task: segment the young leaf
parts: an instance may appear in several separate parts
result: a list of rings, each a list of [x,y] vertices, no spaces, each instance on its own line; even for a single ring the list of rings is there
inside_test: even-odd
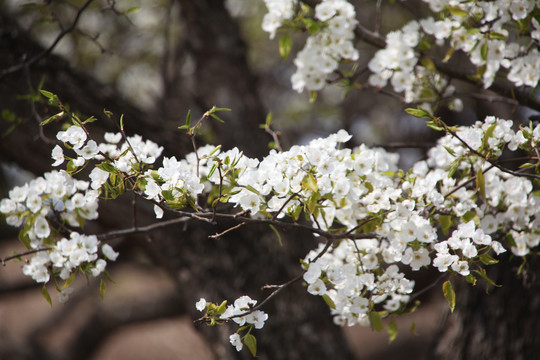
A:
[[[332,309],[336,309],[336,306],[332,299],[326,294],[325,294],[322,296],[327,305]]]
[[[479,258],[482,263],[486,265],[492,265],[498,263],[499,261],[490,256],[488,253],[485,253],[481,255],[480,254]]]
[[[314,175],[310,173],[306,175],[302,181],[302,187],[306,189],[308,189],[314,192],[316,192],[318,188],[317,183],[317,181]]]
[[[291,48],[291,40],[288,34],[285,34],[280,38],[279,43],[279,52],[283,59],[287,59],[289,55]]]
[[[476,176],[476,187],[477,191],[479,191],[482,198],[484,199],[486,198],[485,183],[484,174],[482,170],[483,169],[478,169]]]
[[[448,279],[443,285],[443,290],[444,296],[448,302],[451,312],[453,312],[455,308],[455,293],[452,286],[451,282]]]
[[[44,90],[39,90],[41,94],[50,100],[53,99],[55,95],[51,92]]]
[[[224,313],[226,310],[227,301],[225,299],[214,311],[216,315],[220,315]]]
[[[103,278],[102,280],[101,278],[100,283],[100,296],[103,301],[105,293],[106,288],[106,284]]]
[[[76,277],[76,273],[74,272],[64,281],[66,282],[62,285],[62,289],[64,289],[71,285],[71,284],[75,278]]]
[[[414,322],[412,322],[410,328],[411,333],[416,336],[417,335],[416,328],[416,323]]]
[[[425,117],[429,117],[429,113],[425,110],[421,108],[413,109],[415,108],[408,108],[404,110],[411,115],[418,118]]]
[[[397,327],[397,325],[395,321],[391,321],[387,326],[387,332],[389,336],[389,343],[392,343],[397,337],[398,332]]]
[[[42,294],[45,299],[49,304],[52,308],[52,301],[49,293],[45,284],[44,284],[42,288]]]
[[[216,120],[222,123],[224,123],[224,120],[217,116],[218,115],[213,114],[209,115]]]
[[[381,331],[383,327],[381,315],[376,311],[371,311],[369,314],[370,321],[372,326],[373,330],[378,331],[378,332]]]
[[[279,232],[276,227],[271,224],[268,226],[273,230],[277,237],[279,242],[280,246],[283,246],[282,239],[282,238]]]
[[[449,215],[440,215],[439,218],[439,222],[444,235],[447,235],[452,224],[451,216]]]
[[[488,277],[486,271],[484,270],[486,269],[480,268],[480,270],[473,270],[473,272],[474,272],[480,276],[483,279],[490,285],[497,287],[501,287],[501,285],[496,284],[493,280]],[[487,286],[486,288],[486,292],[488,292],[489,288]]]
[[[434,63],[430,58],[426,57],[425,57],[421,59],[421,63],[423,67],[432,72],[436,72],[436,67]]]
[[[249,334],[248,334],[244,336],[243,341],[250,351],[253,357],[257,356],[256,355],[257,347],[256,339],[253,335]]]
[[[272,123],[273,117],[273,116],[272,112],[269,112],[266,117],[265,121],[265,125],[263,126],[267,127],[270,127]]]

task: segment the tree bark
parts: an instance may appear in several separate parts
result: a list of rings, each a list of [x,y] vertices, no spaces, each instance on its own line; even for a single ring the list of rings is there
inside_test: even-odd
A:
[[[521,259],[506,254],[487,274],[501,287],[490,287],[488,295],[482,279],[474,287],[462,281],[454,281],[456,294],[456,308],[454,312],[447,315],[441,325],[441,329],[431,350],[431,359],[480,359],[501,360],[508,359],[523,360],[536,359],[540,353],[540,341],[538,341],[540,332],[540,279],[537,274],[540,270],[540,264],[537,257],[530,257],[522,275],[517,275],[517,271],[521,263]]]

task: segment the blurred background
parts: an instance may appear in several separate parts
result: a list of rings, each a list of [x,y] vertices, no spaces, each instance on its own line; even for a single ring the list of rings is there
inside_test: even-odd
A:
[[[419,119],[408,116],[398,96],[364,86],[349,93],[337,83],[329,86],[311,104],[309,94],[292,91],[289,77],[294,73],[294,55],[305,43],[305,34],[294,35],[291,56],[285,61],[279,56],[277,39],[271,41],[260,25],[266,9],[262,0],[153,0],[38,1],[4,0],[0,4],[0,108],[2,112],[0,158],[3,173],[0,189],[4,198],[11,187],[50,169],[50,152],[59,123],[40,130],[38,123],[52,112],[43,102],[28,101],[40,87],[56,94],[75,111],[99,118],[90,128],[97,134],[116,129],[102,110],[112,111],[117,119],[123,113],[128,134],[138,133],[165,147],[164,155],[181,157],[193,149],[189,138],[176,128],[184,123],[188,109],[195,120],[214,105],[233,109],[223,115],[226,124],[210,123],[204,126],[199,142],[241,148],[248,156],[263,157],[272,138],[258,127],[272,111],[274,129],[280,131],[283,149],[345,128],[354,136],[350,147],[363,143],[399,151],[404,169],[420,159],[437,136]],[[0,269],[0,359],[250,359],[247,349],[238,354],[227,340],[233,330],[226,327],[207,328],[192,322],[200,316],[193,305],[201,296],[211,301],[232,300],[245,293],[255,299],[264,299],[263,284],[283,284],[300,273],[299,261],[317,242],[305,233],[283,232],[283,247],[268,229],[256,227],[233,232],[216,241],[207,237],[231,226],[226,223],[211,227],[204,224],[188,223],[149,233],[120,239],[111,243],[120,253],[119,260],[108,268],[114,282],[108,282],[104,300],[100,300],[98,283],[78,279],[71,300],[64,306],[53,297],[52,309],[42,297],[40,287],[21,273],[21,262],[11,261]],[[309,295],[299,282],[283,292],[264,309],[270,315],[266,327],[257,335],[260,359],[410,359],[432,358],[433,354],[448,352],[438,330],[447,317],[447,305],[436,281],[438,274],[426,273],[415,279],[417,289],[435,287],[420,298],[424,305],[415,313],[398,320],[398,339],[388,346],[388,335],[357,327],[342,329],[333,325],[328,309],[320,298]],[[360,23],[371,30],[379,25],[383,34],[427,13],[425,5],[415,1],[379,2],[354,1]],[[519,117],[526,112],[509,104],[466,100],[464,112],[439,111],[449,123],[467,124],[495,111],[502,117]],[[92,234],[131,226],[131,197],[127,196],[118,203],[100,203],[100,219],[85,229]],[[0,227],[0,258],[24,250],[17,240],[17,231],[1,222]],[[358,82],[365,85],[368,74],[365,66],[377,49],[359,41]],[[154,219],[152,209],[138,203],[138,224],[150,224]],[[465,94],[472,89],[462,83],[458,89]]]

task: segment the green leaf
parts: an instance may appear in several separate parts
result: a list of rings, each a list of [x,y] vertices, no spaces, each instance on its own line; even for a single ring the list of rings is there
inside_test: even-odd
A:
[[[222,123],[226,122],[225,121],[216,115],[214,114],[210,114],[211,117],[218,121]]]
[[[486,61],[487,60],[488,52],[488,46],[487,42],[484,42],[481,46],[480,53],[481,51],[481,56],[482,60]]]
[[[106,283],[104,279],[102,278],[100,281],[100,297],[103,301],[104,297],[106,288]]]
[[[276,227],[271,224],[269,226],[273,231],[276,235],[278,239],[280,246],[283,246],[282,238],[279,232]]]
[[[448,153],[454,157],[457,155],[455,153],[454,150],[449,147],[443,145],[443,147]]]
[[[455,160],[451,163],[451,165],[448,170],[448,177],[450,178],[454,175],[458,168],[460,164],[460,158],[459,158]]]
[[[496,284],[493,280],[488,277],[486,272],[485,269],[481,268],[480,270],[473,270],[473,272],[474,272],[480,276],[483,279],[490,285],[497,287],[501,287],[501,285]],[[488,288],[486,288],[486,293],[488,290]]]
[[[306,189],[308,189],[314,192],[316,192],[318,188],[317,183],[317,181],[315,177],[312,173],[308,173],[304,178],[302,181],[302,187]]]
[[[317,97],[317,91],[310,91],[310,96],[309,101],[310,103],[314,103]]]
[[[211,178],[214,173],[217,169],[217,163],[214,163],[211,168],[207,176],[207,178]]]
[[[411,324],[410,329],[411,333],[416,336],[417,335],[416,328],[416,323],[413,321]]]
[[[266,127],[270,127],[272,123],[273,117],[273,116],[272,112],[271,112],[267,114],[265,121],[265,126],[264,124],[263,128]]]
[[[25,223],[24,228],[19,232],[19,236],[18,237],[21,242],[27,249],[31,249],[31,241],[28,235],[28,231],[26,228],[29,226],[27,225],[30,221],[27,220]]]
[[[51,92],[44,90],[39,90],[40,93],[44,96],[50,100],[51,100],[57,95],[55,95]]]
[[[455,52],[455,48],[453,47],[451,47],[447,52],[445,56],[442,61],[444,63],[448,62],[454,53]]]
[[[523,169],[530,168],[537,166],[537,164],[529,163],[524,163],[519,166],[519,169]],[[535,192],[538,193],[538,192],[539,191]],[[537,196],[539,195],[534,195],[536,196]],[[534,194],[534,192],[532,193]]]
[[[497,264],[499,261],[490,256],[488,253],[484,253],[478,257],[483,264],[487,265],[490,265]]]
[[[108,172],[112,174],[118,174],[119,172],[115,167],[114,165],[109,162],[103,162],[101,163],[96,165],[96,167],[97,167],[104,171]]]
[[[474,286],[475,286],[477,281],[475,277],[471,274],[467,275],[465,279],[466,279],[466,281]]]
[[[423,39],[421,39],[418,45],[418,50],[422,51],[426,51],[431,49],[432,48],[432,44],[428,41]]]
[[[415,108],[408,108],[404,111],[411,115],[418,118],[425,117],[429,117],[430,113],[425,110],[421,108],[413,109]]]
[[[442,232],[443,230],[444,235],[448,235],[450,227],[451,227],[452,223],[451,216],[449,215],[440,215],[439,218],[439,222],[441,226]]]
[[[432,120],[426,122],[426,125],[430,128],[437,131],[443,131],[444,129],[445,128],[438,125]]]
[[[61,119],[65,116],[65,112],[63,111],[62,111],[58,113],[41,122],[40,125],[41,126],[47,125],[48,124],[53,121]]]
[[[306,27],[306,28],[310,33],[312,35],[318,32],[320,29],[319,23],[317,21],[310,18],[302,18],[302,20],[304,23]]]
[[[291,47],[291,40],[289,34],[285,34],[280,38],[279,43],[279,52],[281,56],[283,59],[287,59],[290,53]]]
[[[476,225],[478,225],[480,221],[476,212],[474,211],[467,211],[462,217],[463,222],[468,223],[466,222],[473,221],[474,221]]]
[[[302,211],[302,207],[300,206],[296,206],[290,214],[294,221],[298,221],[299,218]]]
[[[332,299],[326,294],[325,294],[322,296],[327,305],[332,309],[336,309],[336,306]]]
[[[243,337],[243,341],[250,351],[253,357],[256,357],[257,345],[256,339],[253,335],[249,334],[248,334]]]
[[[76,274],[74,271],[65,281],[62,287],[62,289],[64,289],[66,288],[72,283],[76,276]]]
[[[186,118],[186,124],[187,128],[190,128],[191,126],[191,110],[188,110],[188,112]]]
[[[320,196],[318,192],[314,192],[312,196],[310,196],[306,203],[307,207],[307,211],[309,215],[312,215],[316,217],[318,216],[319,203],[318,202],[320,198]]]
[[[504,35],[498,32],[494,32],[494,31],[489,33],[489,37],[490,39],[507,40],[507,37]]]
[[[453,312],[455,308],[455,293],[452,286],[451,282],[448,279],[443,285],[443,290],[444,296],[448,302],[451,312]]]
[[[430,58],[426,57],[425,57],[421,59],[421,63],[423,67],[432,72],[436,72],[436,67],[434,63]]]
[[[381,331],[383,327],[381,315],[376,311],[371,311],[369,314],[369,316],[372,328],[376,331]]]
[[[52,308],[52,301],[49,293],[45,284],[44,284],[42,288],[42,294],[45,299]]]
[[[484,174],[482,170],[483,169],[478,169],[476,176],[476,187],[477,191],[479,191],[482,198],[485,199],[486,199],[485,181]]]
[[[136,13],[140,11],[140,7],[134,6],[136,7],[131,7],[129,8],[124,12],[125,14]]]
[[[215,106],[213,106],[210,110],[211,114],[212,113],[223,111],[231,111],[231,109],[229,108],[219,108]]]
[[[226,310],[227,301],[225,299],[214,311],[214,312],[216,315],[220,315],[224,313]]]
[[[260,195],[260,192],[254,188],[250,185],[248,185],[247,184],[246,189],[258,195]]]
[[[387,332],[389,336],[389,343],[392,343],[397,337],[398,332],[397,327],[397,325],[395,321],[391,321],[387,326]]]
[[[468,14],[468,12],[459,7],[455,6],[453,7],[448,7],[448,9],[451,15],[458,17],[466,17]]]

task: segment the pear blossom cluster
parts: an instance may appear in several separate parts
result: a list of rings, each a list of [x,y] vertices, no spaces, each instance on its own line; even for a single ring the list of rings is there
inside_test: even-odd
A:
[[[321,23],[308,38],[304,47],[297,55],[294,62],[298,70],[291,76],[292,88],[301,93],[305,88],[309,91],[319,91],[326,85],[328,75],[338,69],[340,61],[344,59],[352,61],[357,61],[359,55],[353,44],[354,30],[357,23],[355,9],[347,0],[324,0],[315,6],[315,19]],[[292,8],[296,1],[273,1],[267,0],[266,3],[269,10],[263,21],[263,30],[270,33],[271,38],[274,37],[276,29],[280,27],[285,19],[291,19],[293,15]]]
[[[281,27],[286,19],[287,20],[293,17],[296,4],[295,0],[264,0],[266,6],[268,10],[268,12],[264,17],[262,21],[262,29],[270,34],[270,38],[273,39],[275,36],[277,29]]]
[[[404,93],[404,98],[406,102],[410,102],[415,101],[420,98],[421,89],[432,87],[438,92],[443,91],[447,85],[447,81],[440,76],[432,78],[424,67],[418,64],[418,54],[414,51],[420,40],[420,24],[416,21],[411,21],[399,30],[393,31],[386,35],[386,48],[376,52],[372,59],[368,62],[368,67],[372,73],[368,80],[369,84],[375,87],[382,88],[390,82],[395,92],[400,93]]]
[[[29,261],[22,269],[23,273],[39,283],[48,283],[54,276],[66,281],[75,269],[82,267],[91,275],[96,277],[103,272],[106,266],[106,260],[97,257],[99,248],[109,260],[115,260],[117,255],[109,244],[101,244],[95,235],[85,235],[72,231],[69,238],[57,239],[57,228],[54,224],[60,222],[74,228],[82,228],[87,220],[94,220],[98,218],[98,192],[89,186],[89,182],[75,179],[66,172],[62,170],[45,173],[43,177],[39,177],[22,186],[14,187],[9,193],[9,198],[5,198],[0,201],[0,211],[6,218],[7,223],[12,226],[18,227],[22,226],[20,237],[25,245],[29,248],[37,251]],[[60,301],[66,301],[69,290],[63,289]]]
[[[291,76],[292,86],[295,91],[302,92],[305,88],[309,91],[319,91],[325,86],[328,75],[338,69],[339,64],[342,59],[356,61],[359,55],[353,44],[355,26],[357,22],[354,7],[345,0],[324,0],[315,7],[315,18],[324,23],[319,31],[309,37],[304,47],[297,55],[294,62],[298,70]]]
[[[482,76],[482,81],[485,88],[489,88],[492,84],[498,71],[502,68],[507,69],[507,79],[517,86],[526,86],[535,87],[540,79],[540,59],[538,50],[540,43],[540,28],[538,20],[531,14],[540,7],[539,1],[523,0],[516,1],[464,1],[460,2],[448,1],[427,1],[434,12],[439,12],[451,7],[450,15],[442,20],[428,18],[421,21],[423,31],[427,34],[433,35],[440,44],[449,39],[452,48],[467,53],[472,64],[479,68],[485,67]],[[527,29],[529,36],[515,40],[518,35],[515,29],[520,27]],[[472,28],[471,23],[476,24]]]
[[[309,293],[329,298],[336,323],[343,325],[369,324],[369,312],[376,308],[394,312],[407,305],[414,288],[414,281],[406,278],[402,270],[404,266],[416,271],[431,265],[444,272],[467,276],[483,261],[508,250],[519,256],[527,255],[540,242],[538,221],[539,199],[532,192],[532,183],[526,178],[512,175],[490,165],[482,154],[489,154],[496,159],[506,147],[509,151],[538,144],[540,127],[514,131],[512,121],[489,117],[482,122],[478,122],[471,127],[459,127],[455,136],[448,134],[430,151],[427,159],[416,163],[409,173],[398,175],[397,156],[380,149],[370,149],[363,145],[354,149],[342,147],[351,137],[344,129],[325,138],[312,140],[309,144],[293,146],[289,150],[280,152],[273,150],[261,160],[247,158],[236,148],[225,151],[209,146],[199,149],[198,156],[190,154],[183,160],[164,159],[165,166],[152,171],[145,190],[146,195],[159,202],[170,203],[165,194],[171,190],[170,179],[164,176],[173,163],[177,171],[176,194],[181,197],[192,196],[196,202],[196,196],[219,186],[229,193],[228,202],[256,217],[291,218],[297,220],[301,212],[306,213],[315,229],[355,233],[364,224],[371,224],[373,238],[344,238],[328,250],[324,242],[304,258],[304,278]],[[442,216],[447,216],[453,228],[448,238],[440,239],[437,231],[441,226]],[[467,174],[475,174],[483,172],[482,193],[477,187],[462,185],[470,182]],[[200,182],[195,193],[192,185],[180,186],[194,180],[198,170]],[[510,244],[500,233],[511,234]]]
[[[231,344],[240,352],[243,348],[243,339],[240,334],[242,330],[253,327],[256,329],[263,329],[265,322],[268,318],[268,314],[260,310],[253,310],[257,303],[257,300],[251,299],[248,295],[243,295],[234,301],[233,305],[228,305],[224,310],[222,305],[218,307],[214,304],[208,303],[206,299],[202,298],[196,303],[196,309],[202,312],[206,312],[205,316],[210,317],[214,316],[220,320],[231,320],[241,327],[238,331],[230,335],[229,339]],[[248,334],[252,331],[249,329]]]
[[[51,275],[66,281],[75,269],[83,266],[88,274],[94,277],[98,277],[105,269],[107,264],[106,260],[102,258],[98,258],[98,251],[100,248],[104,256],[111,261],[115,261],[119,254],[113,250],[111,246],[107,244],[101,244],[96,235],[86,235],[75,232],[72,232],[69,238],[63,238],[58,241],[47,251],[38,252],[22,269],[23,273],[39,283],[47,283],[51,279]]]
[[[436,45],[440,47],[447,45],[451,47],[446,60],[448,60],[454,51],[461,51],[467,54],[472,64],[478,68],[485,88],[490,88],[499,70],[506,69],[507,79],[517,86],[526,86],[535,87],[540,79],[540,58],[539,54],[540,36],[539,21],[530,15],[539,6],[537,1],[522,0],[489,2],[485,1],[427,1],[432,11],[439,13],[436,18],[430,17],[417,21],[411,21],[399,30],[393,31],[386,35],[386,47],[376,52],[368,66],[372,73],[368,81],[372,86],[385,87],[389,81],[395,92],[404,93],[405,102],[420,102],[453,96],[454,89],[441,75],[418,64],[420,54],[417,50],[420,40],[432,36]],[[529,36],[522,36],[514,31],[520,26],[528,28]],[[458,101],[452,106],[458,110],[463,107]],[[426,98],[426,93],[432,95],[432,99]],[[525,38],[515,42],[516,37]],[[511,26],[518,22],[522,25]]]
[[[39,283],[47,283],[52,279],[59,278],[66,281],[75,270],[79,269],[96,278],[106,269],[106,259],[113,261],[119,256],[110,245],[100,243],[95,235],[85,235],[69,229],[69,239],[60,235],[67,228],[83,228],[86,221],[97,219],[99,199],[103,186],[112,174],[98,167],[94,167],[89,176],[90,181],[78,180],[72,174],[76,169],[85,166],[90,160],[101,161],[108,160],[116,171],[134,175],[143,164],[147,165],[154,162],[163,149],[137,135],[129,137],[121,144],[122,134],[106,133],[104,143],[99,144],[88,138],[88,132],[81,126],[73,125],[57,133],[57,139],[61,141],[74,153],[73,157],[65,156],[63,148],[56,144],[51,153],[52,166],[60,166],[68,159],[70,172],[63,170],[54,170],[34,179],[22,186],[15,186],[9,193],[9,197],[0,200],[0,211],[5,217],[8,224],[15,227],[22,227],[20,237],[26,247],[31,250],[36,250],[35,254],[23,268],[23,273]],[[66,301],[70,292],[69,288],[59,288],[61,301]],[[100,258],[97,253],[100,248],[104,257]]]
[[[367,65],[371,73],[368,79],[368,84],[379,89],[389,85],[397,93],[403,94],[404,101],[422,103],[425,108],[440,99],[447,99],[449,109],[460,111],[463,107],[462,100],[455,96],[455,87],[449,83],[448,78],[439,73],[429,58],[429,50],[435,45],[439,51],[447,52],[444,61],[449,60],[456,51],[466,54],[472,65],[476,67],[478,77],[485,88],[491,87],[497,75],[501,74],[516,86],[536,87],[540,79],[540,20],[537,15],[540,5],[537,0],[463,1],[443,0],[437,1],[425,0],[435,15],[418,21],[411,21],[399,29],[385,35],[386,47],[376,52]],[[304,90],[318,91],[324,88],[328,82],[328,75],[336,70],[343,59],[356,61],[359,55],[354,46],[354,29],[358,24],[354,7],[346,0],[325,0],[315,5],[313,13],[305,13],[306,18],[310,18],[319,24],[308,38],[305,47],[298,53],[294,63],[298,69],[292,77],[292,88],[300,92]],[[297,14],[293,11],[293,1],[266,1],[269,11],[263,22],[263,29],[273,35],[288,20],[292,21]],[[434,44],[426,47],[427,43]]]
[[[46,251],[37,252],[22,271],[38,282],[46,283],[52,278],[68,279],[76,268],[98,277],[105,269],[106,259],[114,261],[118,255],[109,245],[100,243],[95,236],[71,231],[69,238],[60,235],[61,222],[81,229],[85,220],[97,219],[97,201],[99,194],[116,191],[115,187],[125,190],[125,182],[113,183],[112,176],[132,179],[133,189],[156,205],[156,217],[160,218],[165,210],[186,207],[205,209],[204,201],[212,202],[218,199],[253,217],[281,221],[288,217],[296,222],[305,217],[321,242],[301,260],[308,293],[323,297],[330,307],[336,323],[342,325],[369,324],[373,311],[385,314],[399,313],[408,305],[415,291],[414,281],[405,275],[405,268],[414,272],[431,266],[474,282],[485,266],[493,264],[499,254],[510,251],[517,256],[529,255],[540,244],[540,200],[530,179],[493,165],[503,152],[520,149],[533,154],[540,141],[540,125],[514,129],[513,122],[490,116],[472,126],[451,128],[428,153],[427,159],[419,161],[407,172],[398,169],[398,156],[378,148],[369,148],[364,145],[351,149],[344,146],[352,137],[344,130],[280,152],[273,150],[261,160],[247,157],[237,148],[224,151],[219,147],[205,146],[179,160],[174,157],[165,158],[158,164],[161,148],[137,135],[123,140],[121,134],[106,134],[105,141],[85,163],[96,165],[89,175],[90,181],[77,180],[67,170],[54,171],[10,191],[10,197],[0,202],[0,209],[11,225],[22,226],[22,238],[32,250],[46,246]],[[231,319],[243,329],[263,327],[268,315],[253,308],[257,302],[244,295],[227,307],[200,300],[195,306],[216,322]],[[57,136],[75,151],[95,146],[79,130],[70,128]],[[250,331],[242,337],[237,331],[229,340],[239,350],[252,342]],[[61,299],[68,298],[69,289],[61,289]],[[104,258],[97,256],[100,248]]]
[[[9,225],[17,227],[25,224],[25,235],[28,239],[30,247],[35,248],[43,245],[43,241],[51,235],[52,231],[46,217],[52,214],[57,214],[62,221],[73,227],[81,227],[86,220],[95,220],[98,216],[98,192],[89,187],[89,182],[75,179],[63,170],[45,173],[42,177],[38,177],[23,186],[17,186],[10,190],[9,197],[0,200],[0,212],[6,216],[6,220]]]

